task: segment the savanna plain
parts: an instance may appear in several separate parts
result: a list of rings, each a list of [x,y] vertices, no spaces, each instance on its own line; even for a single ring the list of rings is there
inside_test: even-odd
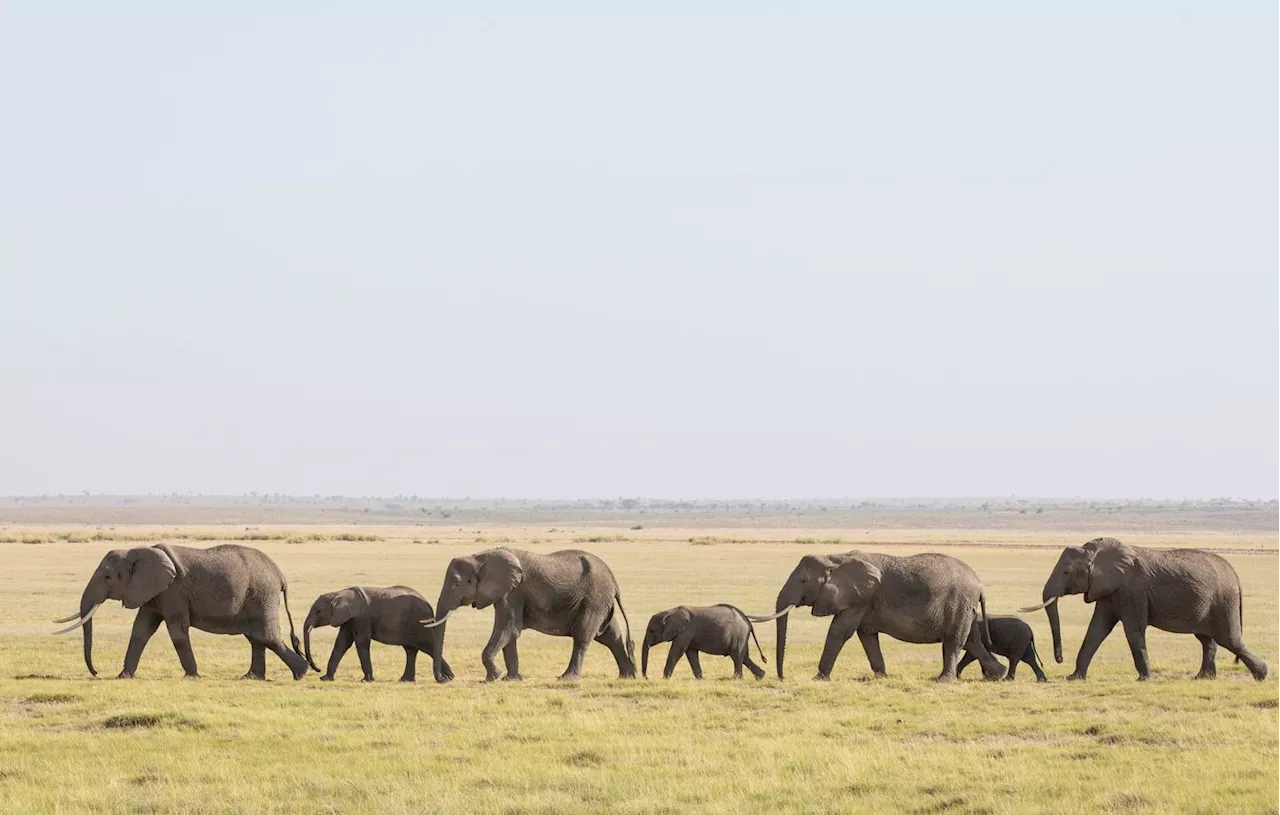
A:
[[[459,525],[302,525],[12,524],[0,530],[0,812],[24,812],[764,812],[1058,813],[1065,812],[1277,812],[1278,539],[1274,530],[1111,528],[1102,520],[1090,529],[804,529],[757,520],[748,528],[695,528],[506,522]],[[801,555],[861,548],[898,555],[939,550],[967,561],[984,581],[990,614],[1009,614],[1036,601],[1060,548],[1104,533],[1141,546],[1202,546],[1220,551],[1238,569],[1245,593],[1245,642],[1271,666],[1271,677],[1258,683],[1219,650],[1217,681],[1194,681],[1201,649],[1193,636],[1147,632],[1154,679],[1139,684],[1120,629],[1103,644],[1084,683],[1065,682],[1092,609],[1075,596],[1061,602],[1066,663],[1056,665],[1043,612],[1028,614],[1050,682],[1039,685],[1024,665],[1016,682],[983,682],[975,665],[956,684],[936,685],[941,647],[882,640],[890,678],[874,680],[856,637],[845,647],[830,683],[812,682],[828,621],[801,611],[790,625],[786,680],[775,678],[773,623],[756,626],[768,660],[766,680],[733,681],[728,658],[703,656],[706,680],[696,682],[683,662],[670,682],[660,678],[667,647],[657,647],[648,681],[618,681],[611,654],[593,644],[581,683],[556,681],[569,659],[569,640],[527,632],[519,639],[524,682],[484,684],[479,655],[492,623],[492,611],[461,610],[451,618],[446,654],[458,678],[447,686],[432,683],[428,659],[420,657],[417,684],[399,684],[402,649],[373,644],[374,684],[362,684],[355,651],[348,652],[335,682],[293,681],[282,663],[268,655],[268,682],[244,681],[251,650],[242,638],[191,631],[202,679],[186,681],[164,629],[151,640],[134,681],[116,681],[134,613],[112,602],[96,615],[95,660],[103,678],[91,679],[82,662],[78,633],[53,638],[51,619],[73,613],[85,580],[107,550],[166,540],[195,547],[235,540],[267,551],[289,578],[289,603],[298,626],[317,594],[349,585],[411,585],[434,604],[447,562],[456,555],[504,545],[539,551],[581,547],[602,556],[616,573],[636,643],[650,614],[676,604],[734,603],[750,613],[771,613],[776,593]],[[317,663],[325,664],[336,628],[313,634]]]

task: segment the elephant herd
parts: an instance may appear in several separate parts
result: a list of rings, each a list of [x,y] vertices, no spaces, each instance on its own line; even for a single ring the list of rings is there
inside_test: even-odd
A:
[[[374,641],[404,647],[406,662],[400,681],[414,681],[418,652],[431,656],[433,678],[445,683],[455,676],[444,656],[446,621],[459,607],[494,608],[494,628],[480,655],[487,681],[521,679],[517,641],[525,629],[572,639],[572,652],[562,679],[580,678],[587,648],[594,640],[611,651],[621,679],[636,677],[635,648],[617,580],[603,559],[578,549],[543,554],[502,547],[451,560],[435,608],[410,587],[351,587],[318,596],[304,621],[305,652],[297,637],[287,599],[287,581],[275,563],[259,550],[231,544],[202,549],[163,544],[108,552],[84,587],[78,613],[54,622],[75,622],[57,634],[82,628],[85,665],[92,674],[93,616],[106,600],[137,610],[120,678],[132,678],[147,642],[163,622],[187,677],[199,676],[188,629],[245,636],[252,648],[247,678],[265,679],[267,649],[281,659],[297,679],[318,668],[311,656],[311,631],[321,625],[340,629],[322,680],[332,680],[345,653],[355,644],[365,681],[374,679],[368,646]],[[802,557],[781,588],[772,614],[752,616],[731,605],[680,606],[653,614],[643,635],[642,672],[647,677],[649,648],[670,641],[664,676],[669,678],[682,657],[701,679],[700,654],[729,656],[739,679],[745,666],[758,680],[765,675],[748,650],[756,622],[776,621],[776,673],[783,679],[789,615],[800,606],[831,619],[815,679],[828,680],[843,646],[856,633],[875,675],[887,672],[878,637],[882,633],[904,642],[942,645],[941,681],[950,681],[976,660],[987,679],[1011,678],[1022,661],[1044,682],[1030,627],[1019,618],[987,617],[983,585],[970,566],[948,555],[929,553],[903,557],[852,551]],[[1041,603],[1022,611],[1047,610],[1056,662],[1063,660],[1057,603],[1061,597],[1078,593],[1096,607],[1069,679],[1084,680],[1094,653],[1117,624],[1122,625],[1141,681],[1151,675],[1144,637],[1147,626],[1196,636],[1203,648],[1199,678],[1214,678],[1218,645],[1228,650],[1260,681],[1269,667],[1244,645],[1242,595],[1238,574],[1220,555],[1193,549],[1161,550],[1127,545],[1110,537],[1065,548],[1044,586]],[[291,642],[284,643],[277,616],[283,601]],[[1010,658],[1007,669],[992,653]]]

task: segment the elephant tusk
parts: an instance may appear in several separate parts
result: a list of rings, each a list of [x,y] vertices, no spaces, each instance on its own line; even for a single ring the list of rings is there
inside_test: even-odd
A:
[[[1038,611],[1057,601],[1058,597],[1052,597],[1039,604],[1032,606],[1020,608],[1019,611],[1025,613]]]
[[[60,630],[53,632],[56,635],[67,633],[81,627],[92,618],[101,604],[95,604],[85,616],[72,625]]]
[[[771,615],[763,616],[744,615],[752,622],[766,622],[774,620],[787,614],[795,608],[794,604],[790,604],[783,609]]]
[[[443,618],[435,619],[428,619],[420,620],[424,627],[429,628],[438,626],[444,623],[452,614],[457,609],[453,609],[446,613]]]
[[[53,623],[58,624],[66,623],[79,618],[80,616],[79,611],[66,617],[58,619],[52,620]]]

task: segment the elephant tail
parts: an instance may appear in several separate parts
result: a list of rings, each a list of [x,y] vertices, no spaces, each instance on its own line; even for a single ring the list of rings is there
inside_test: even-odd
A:
[[[634,645],[626,612],[620,595],[620,591],[615,591],[614,601],[623,617],[626,635],[625,644],[628,657],[634,665],[635,660],[634,649]]]
[[[287,581],[282,577],[281,582],[281,589],[283,597],[283,602],[290,630],[291,645],[293,649],[299,656],[303,656],[299,639],[296,634],[294,624],[288,604],[288,600]]]
[[[1243,590],[1239,583],[1239,579],[1237,574],[1238,589],[1240,596],[1238,606],[1241,637],[1243,634],[1244,625],[1243,620]],[[1240,656],[1236,653],[1233,664],[1240,664],[1241,660]]]
[[[983,591],[979,597],[982,618],[981,623],[981,633],[984,645],[989,648],[993,645],[989,629],[987,609],[985,603],[985,594]]]
[[[764,654],[757,637],[751,617],[740,609],[730,604],[719,604],[720,606],[731,609],[741,615],[746,622],[748,627],[749,635],[755,643],[762,663],[767,665],[767,660]]]
[[[1034,639],[1033,637],[1029,644],[1030,654],[1033,660],[1040,668],[1043,672],[1044,665],[1043,662],[1040,658],[1036,649]]]

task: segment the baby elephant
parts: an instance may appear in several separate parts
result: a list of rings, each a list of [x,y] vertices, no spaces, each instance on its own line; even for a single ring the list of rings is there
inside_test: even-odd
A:
[[[744,663],[758,681],[764,677],[764,670],[749,658],[749,639],[755,639],[762,662],[766,661],[756,638],[753,626],[742,611],[731,605],[722,604],[708,607],[681,606],[654,614],[647,627],[642,649],[642,672],[646,678],[650,646],[663,642],[672,642],[664,670],[664,678],[670,678],[681,656],[685,655],[696,679],[703,679],[699,658],[699,652],[732,657],[734,665],[734,679],[741,679]]]
[[[1005,679],[1010,681],[1014,679],[1018,662],[1026,662],[1035,673],[1039,682],[1046,682],[1047,678],[1042,669],[1035,646],[1033,629],[1020,617],[987,617],[987,624],[991,642],[983,642],[991,652],[1009,658],[1009,667]],[[957,678],[966,666],[977,659],[967,651],[957,666]],[[981,628],[981,621],[973,623]]]
[[[319,671],[311,656],[310,634],[314,627],[327,625],[340,628],[322,681],[331,681],[346,651],[355,643],[363,673],[363,682],[374,681],[369,649],[371,641],[403,646],[406,658],[402,682],[415,682],[416,657],[420,650],[433,658],[437,647],[435,630],[422,627],[420,620],[433,617],[432,607],[420,594],[408,587],[394,586],[389,588],[351,587],[321,595],[313,604],[304,624],[305,656],[314,671]],[[443,670],[452,678],[452,671],[445,662]]]

